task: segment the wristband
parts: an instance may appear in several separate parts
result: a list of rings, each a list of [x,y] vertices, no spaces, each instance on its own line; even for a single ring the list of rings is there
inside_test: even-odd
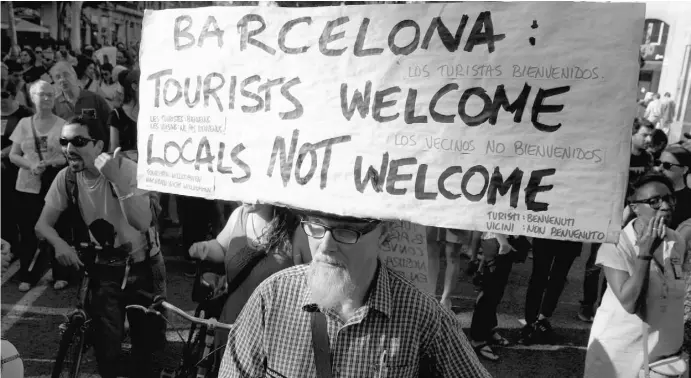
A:
[[[647,261],[651,261],[653,257],[654,256],[637,256],[637,258],[643,260]]]
[[[121,196],[119,196],[118,199],[119,201],[123,201],[129,198],[134,196],[135,195],[134,192],[129,192],[131,193]]]

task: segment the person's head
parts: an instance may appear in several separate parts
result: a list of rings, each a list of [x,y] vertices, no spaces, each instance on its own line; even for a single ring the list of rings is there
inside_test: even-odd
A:
[[[120,51],[125,51],[126,49],[125,45],[123,44],[125,43],[120,42],[119,41],[116,45],[117,50]]]
[[[656,159],[660,156],[660,154],[667,146],[668,142],[668,138],[666,134],[660,129],[654,129],[651,136],[651,142],[647,149]]]
[[[53,47],[49,44],[45,44],[42,51],[43,53],[43,65],[47,67],[52,67],[52,66],[55,62],[55,56]]]
[[[675,185],[684,183],[685,178],[691,171],[691,153],[680,145],[670,145],[662,152],[659,159],[655,163],[657,171],[663,174],[671,180]]]
[[[43,59],[43,49],[41,46],[37,46],[34,50],[34,52],[36,59],[37,62],[41,63]]]
[[[20,63],[32,66],[35,65],[36,59],[36,57],[34,53],[31,49],[25,48],[20,53]]]
[[[638,119],[637,117],[634,121],[632,132],[632,146],[637,149],[646,149],[652,142],[652,135],[654,128],[653,124],[649,121],[645,119]]]
[[[63,91],[74,91],[78,86],[78,79],[76,73],[74,69],[67,61],[62,61],[57,63],[51,68],[50,73],[53,80]]]
[[[314,302],[323,307],[332,308],[351,296],[356,289],[369,284],[366,280],[377,266],[377,260],[384,233],[383,227],[379,221],[331,215],[310,211],[301,215],[301,225],[308,238],[308,242],[312,257],[310,265],[308,279]]]
[[[60,52],[65,56],[67,55],[68,51],[68,46],[67,42],[63,41],[61,41],[58,45],[58,51]]]
[[[13,109],[16,109],[17,105],[16,96],[18,89],[17,85],[11,82],[7,82],[3,84],[2,91],[0,96],[1,100],[0,101],[1,111],[3,115],[11,113]]]
[[[119,82],[123,88],[123,103],[129,103],[133,101],[138,101],[138,88],[140,76],[140,70],[136,69],[126,73]]]
[[[116,64],[119,65],[125,66],[127,65],[127,61],[125,53],[121,50],[117,50],[116,53]]]
[[[106,83],[111,84],[115,81],[114,80],[112,74],[113,69],[112,65],[108,64],[105,64],[101,66],[101,76]]]
[[[673,184],[667,176],[654,171],[651,171],[643,175],[630,186],[629,193],[629,206],[639,220],[646,226],[655,216],[660,216],[664,218],[666,224],[669,224],[675,205],[674,189]]]
[[[23,70],[21,64],[13,61],[7,63],[8,71],[8,81],[10,81],[18,85],[22,82],[23,78],[22,79],[22,74]]]
[[[79,59],[78,63],[75,69],[75,72],[80,80],[86,78],[91,79],[95,79],[96,73],[95,67],[95,63],[90,59],[84,57]]]
[[[655,100],[657,100],[661,98],[660,94],[658,93],[654,93],[653,98]]]
[[[68,162],[68,166],[75,172],[79,172],[85,170],[94,170],[96,158],[103,152],[104,142],[104,137],[102,129],[95,119],[87,118],[76,116],[67,121],[63,127],[61,133],[60,144]]]
[[[32,84],[29,91],[32,102],[36,107],[36,111],[46,111],[51,112],[54,105],[55,99],[55,90],[53,86],[49,83],[43,80],[39,80]]]
[[[664,97],[669,98],[671,98],[671,96],[670,92],[666,92],[664,95]]]

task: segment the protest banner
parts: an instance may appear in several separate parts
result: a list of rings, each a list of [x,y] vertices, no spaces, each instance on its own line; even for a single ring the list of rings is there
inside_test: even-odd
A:
[[[400,273],[419,288],[424,291],[434,295],[436,286],[430,279],[426,227],[421,225],[405,221],[394,221],[386,223],[386,228],[388,236],[380,247],[380,257],[382,262],[391,269]]]
[[[269,203],[360,217],[410,221],[424,225],[570,240],[614,242],[620,230],[630,151],[631,128],[636,109],[639,46],[645,4],[579,3],[475,2],[297,8],[261,7],[213,7],[145,12],[141,53],[138,185],[143,189],[209,198]]]

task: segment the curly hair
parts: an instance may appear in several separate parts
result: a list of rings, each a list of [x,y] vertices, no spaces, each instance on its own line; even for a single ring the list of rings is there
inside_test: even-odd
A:
[[[273,214],[272,218],[267,225],[263,234],[259,236],[258,240],[264,240],[264,236],[266,241],[259,246],[269,253],[279,253],[292,250],[292,241],[293,235],[300,223],[300,219],[291,209],[277,206],[273,206]]]

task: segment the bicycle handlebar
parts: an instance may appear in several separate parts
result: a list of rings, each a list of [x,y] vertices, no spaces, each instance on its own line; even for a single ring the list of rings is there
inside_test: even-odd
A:
[[[171,311],[190,322],[205,325],[210,328],[219,328],[229,330],[232,328],[232,324],[222,323],[213,318],[209,319],[205,319],[192,316],[186,313],[186,312],[164,300],[164,297],[160,296],[153,296],[152,294],[139,291],[140,294],[152,299],[153,305],[149,308],[139,305],[130,305],[126,306],[126,309],[135,309],[143,311],[148,314],[153,314],[157,316],[163,316],[160,312],[154,309],[154,308],[159,306]]]

